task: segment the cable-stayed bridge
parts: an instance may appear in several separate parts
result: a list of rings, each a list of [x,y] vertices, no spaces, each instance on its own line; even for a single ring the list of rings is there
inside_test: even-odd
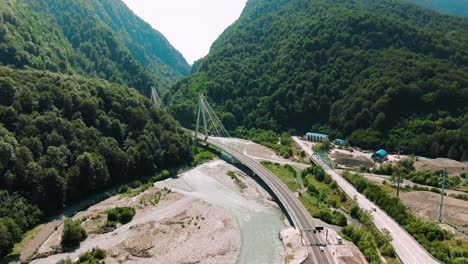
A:
[[[230,144],[229,140],[230,136],[228,131],[225,128],[203,95],[200,95],[198,99],[198,109],[197,114],[196,129],[194,133],[196,141],[204,141],[222,150],[227,154],[252,170],[268,187],[277,199],[285,209],[295,228],[301,233],[303,242],[307,248],[309,255],[305,263],[334,263],[334,259],[326,246],[325,240],[320,233],[314,231],[318,225],[315,220],[289,188],[273,173],[258,162],[244,154],[235,144]]]

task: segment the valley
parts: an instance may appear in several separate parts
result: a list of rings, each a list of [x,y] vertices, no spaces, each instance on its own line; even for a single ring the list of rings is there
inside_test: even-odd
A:
[[[303,264],[353,263],[390,264],[468,263],[468,26],[465,0],[384,0],[230,0],[245,7],[242,12],[226,9],[215,10],[206,2],[193,18],[183,6],[164,15],[154,15],[168,2],[127,0],[0,0],[0,263],[102,264],[107,263],[244,263]],[[163,35],[157,28],[166,21],[180,34],[193,19],[208,20],[225,12],[236,21],[211,21],[195,31],[200,40],[208,36],[218,22],[229,25],[199,60],[190,65],[172,43],[174,34]],[[198,54],[202,48],[194,44],[190,48]]]

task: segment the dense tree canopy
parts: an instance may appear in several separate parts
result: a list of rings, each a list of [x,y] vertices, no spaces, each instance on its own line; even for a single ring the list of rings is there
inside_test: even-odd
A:
[[[408,152],[434,156],[447,156],[450,148],[455,147],[454,158],[460,159],[468,147],[467,107],[468,91],[468,24],[465,20],[438,14],[401,1],[366,0],[352,1],[337,0],[291,1],[250,0],[239,20],[226,30],[220,38],[214,43],[208,56],[197,64],[198,71],[191,77],[179,82],[176,86],[177,93],[168,99],[175,117],[193,115],[193,98],[199,93],[206,93],[222,114],[228,116],[230,124],[276,130],[295,129],[303,133],[316,124],[348,137],[351,143],[370,148],[404,146]]]
[[[0,81],[1,91],[8,94],[0,104],[0,188],[18,192],[46,210],[60,209],[69,201],[85,197],[89,193],[119,181],[149,175],[157,169],[161,169],[190,160],[190,142],[171,116],[152,107],[151,102],[136,91],[100,80],[91,80],[76,76],[58,75],[45,72],[12,70],[4,67],[0,69]]]
[[[135,90],[100,80],[33,70],[15,70],[5,67],[0,67],[0,90],[2,94],[0,102],[0,191],[0,258],[9,253],[15,243],[21,238],[21,234],[35,225],[41,218],[41,211],[50,212],[61,209],[69,203],[86,197],[90,194],[116,183],[150,175],[159,170],[190,161],[190,139],[170,115],[153,107],[150,101]]]
[[[189,66],[180,54],[168,42],[161,34],[137,17],[121,1],[103,1],[21,0],[17,1],[7,0],[0,5],[0,65],[9,65],[18,68],[24,68],[28,67],[43,70],[66,73],[77,73],[106,79],[113,82],[136,88],[144,94],[149,95],[151,86],[159,86],[167,87],[189,72]]]

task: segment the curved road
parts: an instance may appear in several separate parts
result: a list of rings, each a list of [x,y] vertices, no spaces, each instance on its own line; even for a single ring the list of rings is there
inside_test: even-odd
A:
[[[332,255],[326,246],[326,243],[320,234],[313,232],[317,224],[303,205],[294,195],[289,189],[277,176],[267,169],[257,161],[245,155],[241,152],[226,144],[221,142],[215,138],[210,137],[205,141],[221,149],[249,168],[264,181],[278,198],[287,211],[292,220],[295,227],[301,232],[304,244],[305,244],[308,250],[309,256],[305,263],[316,263],[320,264],[325,263],[335,263]],[[205,139],[203,135],[197,135],[201,141]],[[324,251],[320,250],[319,245],[324,245]]]
[[[372,213],[374,223],[379,230],[388,230],[392,238],[392,243],[398,256],[399,256],[403,263],[413,264],[417,263],[426,264],[441,263],[436,260],[403,228],[392,218],[386,214],[383,210],[377,209],[378,210]],[[340,175],[329,167],[323,164],[314,158],[312,149],[309,148],[303,141],[296,137],[292,138],[310,157],[311,161],[320,166],[325,170],[350,197],[356,197],[358,204],[362,209],[372,211],[373,207],[378,208],[375,204],[368,200],[365,196],[361,194],[348,182]]]

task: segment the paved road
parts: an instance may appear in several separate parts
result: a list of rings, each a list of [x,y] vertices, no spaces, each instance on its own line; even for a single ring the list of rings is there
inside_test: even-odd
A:
[[[319,244],[326,244],[322,236],[313,232],[317,224],[303,205],[277,176],[267,169],[257,161],[247,156],[225,143],[219,141],[214,138],[208,138],[207,142],[221,149],[231,155],[240,162],[249,168],[264,181],[278,198],[287,211],[292,220],[294,225],[303,234],[303,242],[307,247],[309,254],[309,259],[304,263],[335,263],[334,259],[327,247],[326,246],[324,251],[320,251]],[[205,136],[199,135],[200,139],[203,140]]]
[[[396,252],[402,261],[403,263],[416,264],[424,264],[439,263],[403,228],[394,220],[383,211],[377,208],[377,212],[372,212],[374,223],[380,231],[381,230],[385,229],[389,231],[392,238],[392,243]],[[325,170],[350,197],[357,197],[357,202],[362,209],[366,210],[370,210],[374,207],[378,208],[378,207],[361,194],[348,182],[340,175],[327,166],[322,166]],[[296,137],[292,138],[310,157],[313,162],[320,165],[322,163],[314,158],[312,149],[307,146],[303,141]]]

